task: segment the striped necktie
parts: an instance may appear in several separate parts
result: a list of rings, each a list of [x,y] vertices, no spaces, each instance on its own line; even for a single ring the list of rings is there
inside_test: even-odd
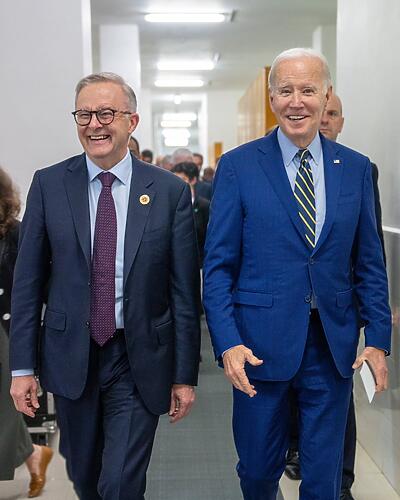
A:
[[[309,163],[310,154],[307,149],[300,149],[296,155],[296,156],[300,161],[300,165],[297,174],[295,182],[294,194],[298,205],[300,219],[302,220],[305,232],[305,237],[311,248],[315,247],[316,214],[315,201],[314,185],[311,167]]]

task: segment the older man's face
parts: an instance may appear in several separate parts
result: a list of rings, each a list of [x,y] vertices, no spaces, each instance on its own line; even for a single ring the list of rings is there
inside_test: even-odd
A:
[[[321,62],[318,58],[310,57],[300,57],[281,61],[276,68],[276,78],[270,93],[270,104],[282,131],[292,142],[300,148],[305,148],[311,143],[318,131],[331,88],[324,92],[323,67]]]
[[[130,135],[136,127],[139,119],[136,113],[128,114],[116,113],[113,122],[107,125],[102,125],[97,119],[96,115],[92,115],[89,125],[85,126],[77,125],[78,135],[81,143],[86,153],[95,164],[104,169],[110,169],[125,157],[127,150],[127,146]],[[128,99],[121,86],[113,82],[100,82],[91,84],[83,88],[77,97],[76,104],[76,109],[80,110],[97,111],[103,109],[111,109],[117,111],[129,111],[129,104]]]
[[[342,130],[344,121],[342,114],[342,108],[341,103],[338,97],[334,94],[332,94],[329,99],[321,120],[320,131],[324,136],[333,141],[336,141],[339,134]]]

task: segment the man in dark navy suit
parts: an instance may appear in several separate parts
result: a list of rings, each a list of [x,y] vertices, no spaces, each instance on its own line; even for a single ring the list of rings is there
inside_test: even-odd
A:
[[[364,155],[324,138],[319,132],[322,115],[332,91],[329,69],[325,57],[310,49],[291,49],[280,54],[272,65],[269,77],[270,104],[280,127],[267,136],[239,147],[222,156],[216,174],[206,243],[204,269],[204,306],[216,356],[233,386],[233,432],[239,459],[237,470],[245,500],[275,500],[279,481],[285,467],[285,456],[289,442],[289,392],[294,391],[298,403],[300,426],[299,448],[302,477],[300,500],[338,500],[340,494],[344,434],[351,391],[353,370],[367,360],[376,376],[376,391],[387,388],[387,369],[385,356],[390,352],[391,317],[388,301],[387,278],[375,219],[370,161]],[[365,327],[365,348],[357,358],[360,315]]]
[[[199,355],[198,286],[199,268],[189,186],[169,172],[140,161],[128,152],[128,140],[138,123],[135,94],[121,77],[107,72],[84,77],[77,85],[74,116],[80,140],[85,153],[35,173],[28,197],[25,215],[22,223],[12,302],[11,346],[12,396],[18,410],[32,417],[38,407],[36,374],[46,389],[54,394],[60,433],[60,450],[66,458],[67,470],[79,498],[86,500],[144,500],[146,474],[159,415],[168,412],[173,423],[187,415],[195,399],[193,386],[197,383]],[[47,306],[42,320],[45,287],[47,291]]]

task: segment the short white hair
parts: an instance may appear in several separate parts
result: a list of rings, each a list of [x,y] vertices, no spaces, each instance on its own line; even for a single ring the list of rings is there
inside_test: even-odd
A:
[[[283,51],[279,54],[275,59],[272,64],[269,74],[268,79],[268,86],[270,90],[274,90],[276,83],[276,76],[277,68],[280,63],[285,60],[302,58],[306,57],[320,60],[322,67],[323,75],[324,91],[327,91],[331,84],[331,77],[329,67],[327,60],[323,54],[318,51],[311,48],[294,48]]]

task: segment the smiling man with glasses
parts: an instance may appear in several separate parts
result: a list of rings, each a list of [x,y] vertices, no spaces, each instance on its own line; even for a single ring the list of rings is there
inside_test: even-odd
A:
[[[85,77],[77,84],[74,117],[84,153],[37,172],[33,179],[21,228],[20,248],[15,271],[10,347],[13,376],[11,392],[17,410],[33,417],[38,407],[36,374],[46,389],[54,394],[60,431],[60,451],[66,458],[68,474],[79,497],[84,500],[144,500],[146,474],[159,415],[168,412],[173,423],[188,415],[195,398],[199,358],[198,279],[199,275],[197,251],[189,186],[171,173],[140,161],[128,152],[128,140],[138,123],[135,92],[118,76],[107,72]],[[46,288],[48,289],[47,305],[41,326],[41,314]]]

